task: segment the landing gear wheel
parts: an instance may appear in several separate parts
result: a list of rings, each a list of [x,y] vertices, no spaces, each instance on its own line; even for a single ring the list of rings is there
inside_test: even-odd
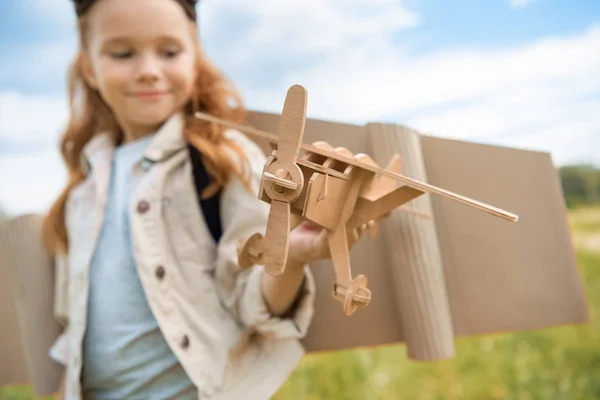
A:
[[[339,300],[343,303],[343,312],[345,316],[350,316],[360,307],[364,307],[368,306],[371,300],[371,291],[367,287],[368,281],[366,275],[357,275],[350,284],[348,288],[346,288],[336,283],[333,290],[333,297]]]

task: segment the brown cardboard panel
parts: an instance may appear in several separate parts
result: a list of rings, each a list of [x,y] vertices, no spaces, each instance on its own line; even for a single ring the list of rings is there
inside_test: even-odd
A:
[[[398,305],[395,297],[396,293],[393,281],[386,269],[388,263],[385,245],[381,240],[374,240],[364,236],[354,247],[351,251],[351,259],[353,276],[363,273],[368,277],[368,287],[372,292],[372,300],[368,307],[358,309],[351,317],[343,316],[341,304],[332,298],[332,292],[334,280],[333,266],[330,261],[315,262],[311,267],[315,277],[317,294],[315,314],[307,336],[303,341],[307,351],[316,352],[340,350],[358,347],[368,347],[401,342],[404,338]]]
[[[14,290],[14,282],[12,278],[12,271],[6,242],[8,223],[0,220],[0,336],[0,386],[11,384],[28,382],[28,376],[23,349],[23,338],[19,318],[17,306],[18,294]]]
[[[5,376],[0,376],[0,383],[19,384],[32,383],[35,391],[39,395],[47,395],[56,392],[62,369],[48,355],[49,349],[62,330],[53,317],[54,271],[52,267],[52,258],[47,255],[42,246],[40,238],[41,215],[25,215],[11,220],[4,224],[6,229],[0,236],[2,268],[3,274],[8,273],[9,279],[1,279],[0,286],[6,285],[9,290],[1,290],[2,302],[13,306],[14,311],[2,309],[0,318],[9,320],[7,324],[2,324],[3,329],[9,330],[1,335],[3,343],[10,346],[0,354],[0,371],[9,369],[10,373],[3,383]],[[16,314],[13,318],[12,311]]]
[[[382,226],[382,237],[386,243],[385,250],[388,254],[389,263],[386,269],[394,283],[396,298],[401,314],[408,356],[412,359],[424,361],[440,360],[453,357],[455,353],[453,324],[444,277],[444,267],[439,247],[438,238],[434,221],[426,219],[395,209]],[[401,168],[402,174],[426,183],[427,175],[423,159],[423,153],[418,132],[398,125],[371,123],[367,125],[371,147],[368,151],[379,164],[384,164],[395,155],[399,154],[402,161]],[[434,195],[430,193],[424,193],[409,203],[411,208],[427,213],[432,213],[431,199]]]
[[[588,311],[571,241],[559,176],[549,154],[426,136],[421,139],[429,183],[460,193],[511,211],[521,216],[517,223],[509,223],[436,196],[432,198],[454,323],[457,336],[544,328],[558,325],[584,323],[588,321]]]
[[[588,321],[588,312],[569,234],[559,178],[548,154],[420,135],[426,179],[429,183],[516,213],[521,219],[516,223],[510,223],[433,194],[431,198],[455,334],[459,336],[545,328],[565,324],[584,323]],[[369,306],[350,317],[343,317],[337,303],[331,299],[332,265],[328,262],[316,263],[312,268],[316,276],[318,294],[316,316],[305,342],[309,351],[322,351],[403,342],[405,338],[397,292],[392,268],[399,268],[389,261],[389,249],[381,236],[367,249],[364,239],[356,245],[351,254],[353,274],[364,273],[369,277],[374,299]],[[371,139],[365,129],[360,126],[308,119],[306,124],[305,143],[323,139],[334,146],[345,146],[355,153],[371,151]],[[276,133],[279,119],[276,114],[250,112],[248,122],[254,127]]]

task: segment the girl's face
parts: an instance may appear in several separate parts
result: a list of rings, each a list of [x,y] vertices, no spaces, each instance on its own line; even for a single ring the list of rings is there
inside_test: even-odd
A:
[[[88,15],[87,51],[84,55],[84,74],[88,82],[96,89],[111,108],[125,133],[126,141],[155,131],[166,119],[188,102],[192,93],[195,79],[196,42],[191,22],[180,5],[174,0],[104,0],[96,2]]]

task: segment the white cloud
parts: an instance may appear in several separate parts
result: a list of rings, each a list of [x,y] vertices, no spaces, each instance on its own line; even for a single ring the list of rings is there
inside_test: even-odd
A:
[[[562,39],[551,39],[518,48],[494,52],[472,53],[472,68],[450,75],[438,74],[432,85],[445,87],[452,86],[445,81],[452,81],[456,84],[453,98],[446,98],[446,103],[425,111],[415,110],[412,117],[403,122],[420,130],[433,134],[550,152],[557,164],[584,162],[600,163],[600,154],[593,149],[600,147],[600,77],[596,71],[600,70],[600,54],[593,49],[600,48],[600,28],[594,28],[578,36]]]
[[[432,51],[414,55],[407,49],[396,45],[390,40],[393,30],[364,42],[351,40],[328,50],[322,58],[305,58],[301,68],[290,67],[282,78],[256,87],[242,69],[232,76],[242,86],[250,107],[279,113],[286,89],[295,82],[306,86],[309,93],[308,114],[313,117],[360,123],[382,120],[404,124],[431,134],[551,152],[557,164],[582,161],[600,162],[600,156],[593,150],[600,130],[600,76],[597,72],[600,68],[600,27],[591,27],[579,34],[568,37],[549,37],[528,43],[501,48],[458,48]],[[243,66],[261,63],[261,51],[265,48],[276,56],[291,51],[283,37],[291,35],[287,26],[280,26],[276,31],[269,27],[269,42],[260,41],[260,47],[249,41],[243,42],[245,58],[238,61]],[[310,53],[313,36],[309,36],[298,48]],[[569,135],[581,139],[566,147]],[[302,41],[300,33],[294,40]]]
[[[6,212],[14,214],[43,211],[58,194],[61,187],[64,183],[65,173],[58,151],[58,139],[67,117],[65,99],[60,97],[25,96],[14,93],[0,93],[0,175],[1,179],[0,198],[0,205]]]
[[[35,145],[55,146],[61,130],[67,121],[68,109],[65,97],[61,96],[27,96],[14,92],[0,93],[0,143],[21,147]]]
[[[508,3],[510,8],[516,9],[517,8],[522,8],[532,4],[536,2],[538,0],[509,0]]]
[[[344,0],[327,0],[316,2],[308,2],[304,0],[290,0],[283,2],[276,0],[258,2],[247,0],[211,0],[203,2],[200,7],[200,20],[203,31],[210,35],[212,31],[218,31],[222,27],[230,31],[237,26],[226,23],[229,15],[241,16],[240,20],[250,21],[247,31],[237,33],[253,48],[247,48],[238,42],[236,47],[230,48],[229,52],[241,54],[242,59],[257,51],[265,51],[262,45],[272,45],[274,40],[285,43],[282,49],[292,53],[311,53],[330,50],[359,43],[373,43],[377,40],[390,40],[389,35],[402,29],[417,26],[420,22],[420,17],[403,6],[401,1],[389,0],[355,0],[351,2]]]
[[[3,153],[0,159],[0,176],[2,176],[0,194],[0,204],[3,210],[9,214],[20,214],[32,212],[41,212],[47,209],[59,194],[62,186],[66,181],[66,175],[58,153],[52,148],[42,150],[8,155]]]
[[[489,96],[536,88],[548,91],[561,91],[574,95],[598,91],[600,83],[597,72],[600,65],[600,54],[596,50],[600,44],[600,28],[594,28],[579,36],[563,39],[548,39],[527,45],[504,49],[459,49],[436,51],[417,56],[398,51],[393,46],[382,46],[377,52],[366,46],[344,47],[330,53],[325,62],[315,64],[289,75],[284,83],[274,89],[281,94],[283,86],[298,82],[308,87],[313,104],[312,110],[321,115],[326,113],[335,117],[362,119],[414,113],[429,108],[459,102],[479,100]],[[280,45],[274,38],[269,47],[276,53]],[[273,91],[264,92],[265,97],[272,97]]]
[[[236,81],[245,92],[284,80],[286,85],[292,73],[328,64],[333,57],[342,54],[349,54],[356,48],[379,57],[383,51],[391,48],[394,35],[421,24],[421,17],[403,6],[402,1],[388,0],[326,0],[315,2],[300,0],[291,0],[283,2],[276,0],[258,2],[246,0],[208,0],[200,4],[200,18],[201,34],[208,52]]]
[[[61,89],[67,86],[67,70],[75,56],[75,43],[73,38],[66,37],[58,42],[25,44],[21,43],[15,44],[5,41],[2,46],[11,57],[0,57],[0,82],[8,84],[12,87],[25,87],[42,91]]]

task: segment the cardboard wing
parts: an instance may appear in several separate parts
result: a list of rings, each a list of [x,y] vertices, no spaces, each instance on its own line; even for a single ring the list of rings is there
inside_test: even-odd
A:
[[[42,246],[40,235],[41,217],[37,215],[25,215],[6,221],[0,221],[0,320],[0,377],[0,386],[12,384],[33,384],[37,395],[48,395],[56,392],[62,371],[61,367],[48,356],[49,350],[62,329],[60,325],[54,318],[54,291],[55,277],[52,258],[47,255]]]
[[[385,165],[393,154],[400,153],[403,161],[403,174],[519,214],[519,223],[510,223],[444,198],[427,194],[411,201],[411,208],[433,215],[431,220],[398,210],[382,222],[379,236],[375,240],[364,236],[351,251],[352,275],[362,273],[368,277],[372,296],[371,304],[348,317],[342,314],[340,303],[332,299],[333,269],[330,262],[319,262],[311,266],[317,285],[317,301],[314,319],[304,343],[309,353],[405,342],[410,357],[419,360],[436,360],[454,356],[454,337],[534,329],[588,322],[588,312],[571,242],[559,178],[548,154],[426,136],[397,125],[385,124],[354,125],[309,119],[306,124],[304,143],[324,140],[335,146],[344,146],[354,153],[367,153],[380,165]],[[48,350],[62,328],[52,317],[54,277],[51,259],[44,255],[39,240],[39,216],[29,214],[2,224],[0,231],[0,309],[2,342],[0,346],[0,385],[31,382],[39,396],[56,391],[61,368],[48,358]],[[252,111],[248,117],[249,125],[277,134],[279,115]],[[269,144],[256,140],[266,153],[272,152]]]
[[[520,216],[517,224],[508,222],[440,196],[426,194],[408,203],[412,208],[433,215],[431,221],[396,209],[382,224],[380,235],[374,240],[364,237],[351,251],[352,275],[366,274],[373,295],[370,305],[349,317],[343,316],[338,302],[332,300],[331,295],[334,278],[331,262],[314,263],[312,270],[316,276],[318,298],[314,321],[304,342],[308,351],[325,351],[399,343],[406,343],[409,357],[420,360],[436,360],[454,356],[454,337],[536,329],[589,322],[589,315],[570,235],[559,175],[548,153],[480,144],[425,135],[398,125],[375,123],[360,126],[313,119],[307,119],[303,142],[325,141],[335,147],[342,146],[355,153],[367,153],[383,167],[394,154],[400,153],[403,163],[402,174],[510,211]],[[278,134],[279,115],[252,111],[247,120],[252,127]],[[256,140],[266,152],[271,152],[268,144]]]

